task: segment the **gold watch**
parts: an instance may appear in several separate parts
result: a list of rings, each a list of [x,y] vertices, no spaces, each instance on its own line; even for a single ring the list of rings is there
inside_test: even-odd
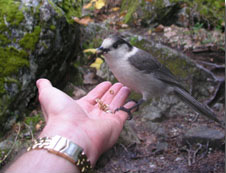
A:
[[[88,172],[92,170],[92,167],[90,162],[84,152],[82,148],[76,144],[66,138],[56,135],[57,136],[50,137],[46,137],[38,138],[38,139],[34,141],[33,145],[26,150],[29,151],[35,149],[44,149],[51,153],[53,153],[64,158],[68,160],[77,166],[82,173]]]

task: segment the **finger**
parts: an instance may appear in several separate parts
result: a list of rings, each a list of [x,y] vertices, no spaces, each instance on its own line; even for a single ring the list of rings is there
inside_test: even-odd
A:
[[[43,89],[48,87],[52,87],[52,85],[50,81],[46,79],[40,79],[36,81],[36,85],[38,89],[39,93],[40,94]]]
[[[105,104],[110,104],[114,98],[115,97],[116,97],[118,93],[123,86],[121,83],[117,83],[115,84],[109,88],[107,92],[105,92],[105,93],[101,99]]]
[[[40,79],[36,81],[36,85],[38,89],[39,95],[39,99],[41,106],[41,107],[43,114],[44,117],[46,122],[48,121],[48,117],[46,112],[41,103],[42,103],[41,100],[43,99],[40,98],[41,92],[42,92],[44,88],[52,87],[52,85],[49,80],[45,79]]]
[[[106,81],[107,82],[103,82],[98,85],[93,89],[85,96],[81,98],[81,100],[89,102],[89,103],[94,105],[95,103],[96,105],[96,100],[97,98],[101,98],[104,94],[112,85],[110,82]]]
[[[124,111],[120,111],[122,110],[118,111],[117,110],[116,115],[122,120],[123,124],[128,118],[128,113]],[[123,106],[128,109],[135,105],[136,103],[133,101],[131,101],[127,103]],[[136,110],[135,109],[131,111],[132,113]]]
[[[130,89],[126,87],[122,87],[113,99],[110,105],[111,109],[116,110],[114,109],[118,108],[124,104],[130,93]]]

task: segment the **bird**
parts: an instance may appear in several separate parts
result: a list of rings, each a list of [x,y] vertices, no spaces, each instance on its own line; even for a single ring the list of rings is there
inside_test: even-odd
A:
[[[121,110],[127,112],[129,116],[129,119],[132,119],[132,115],[131,111],[139,107],[143,103],[151,98],[156,97],[160,97],[164,95],[172,92],[181,100],[186,103],[199,113],[213,120],[219,124],[224,127],[224,123],[217,118],[216,115],[208,106],[201,103],[191,96],[187,90],[183,86],[173,73],[165,66],[158,61],[153,55],[148,52],[133,46],[119,35],[113,34],[104,39],[101,45],[97,50],[97,54],[105,56],[103,57],[112,72],[118,81],[132,90],[142,95],[142,98],[136,102],[136,104],[130,108],[126,108],[122,106],[114,111]]]

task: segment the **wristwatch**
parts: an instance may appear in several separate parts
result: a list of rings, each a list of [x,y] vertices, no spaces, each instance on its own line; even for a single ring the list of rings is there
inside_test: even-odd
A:
[[[91,164],[86,155],[81,147],[64,137],[63,137],[56,135],[57,136],[50,137],[46,137],[38,138],[38,139],[34,141],[33,145],[26,150],[28,151],[36,149],[44,149],[51,153],[55,154],[64,158],[68,160],[77,166],[82,173],[88,172],[92,170],[92,168]]]

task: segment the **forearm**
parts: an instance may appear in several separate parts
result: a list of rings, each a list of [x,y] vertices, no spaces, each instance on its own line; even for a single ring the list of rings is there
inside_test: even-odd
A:
[[[74,165],[69,161],[61,157],[54,154],[50,153],[46,150],[40,149],[42,150],[33,150],[25,153],[15,162],[6,170],[6,173],[19,173],[17,172],[29,173],[33,172],[38,173],[47,173],[51,172],[58,173],[80,173],[80,172],[76,166]]]
[[[53,153],[51,153],[44,149],[35,149],[30,151],[23,154],[19,159],[14,162],[6,172],[6,173],[23,172],[34,172],[41,173],[45,172],[46,173],[50,172],[61,173],[78,173],[80,172],[76,165],[71,162],[65,158],[64,158]],[[66,127],[65,128],[65,123],[62,123],[62,128],[55,128],[51,125],[47,125],[43,130],[39,137],[52,137],[56,135],[61,135],[59,136],[65,137],[74,143],[78,145],[84,149],[84,151],[89,159],[91,160],[92,166],[94,165],[97,159],[97,157],[95,153],[90,149],[92,145],[90,140],[88,140],[86,136],[82,131],[75,128],[70,130],[69,129],[65,131]],[[68,129],[68,124],[67,127]]]

